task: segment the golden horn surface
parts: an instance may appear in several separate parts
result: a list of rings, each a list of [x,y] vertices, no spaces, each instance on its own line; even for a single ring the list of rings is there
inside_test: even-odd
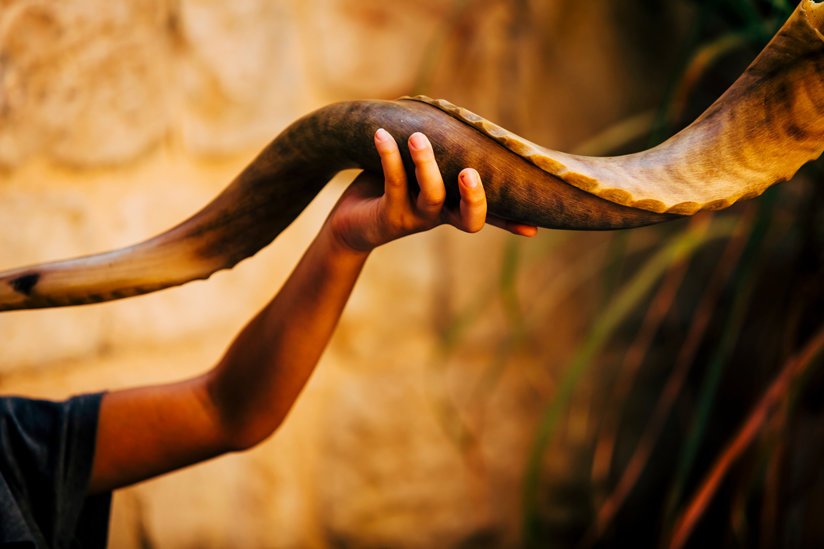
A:
[[[371,139],[376,129],[383,126],[402,143],[415,131],[424,131],[433,143],[451,201],[457,198],[457,173],[468,165],[479,170],[486,190],[490,213],[519,222],[545,227],[583,230],[629,228],[661,222],[706,209],[724,208],[739,200],[757,196],[772,184],[789,179],[805,162],[817,158],[824,150],[824,41],[824,10],[819,2],[804,0],[744,74],[695,122],[659,146],[635,154],[603,158],[576,156],[540,147],[452,103],[420,97],[389,101],[355,101],[329,105],[299,119],[272,141],[220,195],[193,216],[168,231],[134,246],[99,254],[0,272],[0,310],[60,306],[99,302],[145,293],[203,278],[256,253],[287,227],[337,171],[356,167],[380,173],[380,163]],[[402,150],[408,168],[412,166],[407,151]]]
[[[761,53],[731,87],[688,127],[660,145],[642,152],[618,157],[583,157],[544,148],[447,101],[418,96],[413,99],[428,103],[471,125],[540,168],[585,191],[615,203],[654,212],[690,215],[699,211],[725,208],[740,200],[758,196],[773,184],[790,179],[803,164],[819,157],[824,150],[824,9],[819,1],[804,0]]]

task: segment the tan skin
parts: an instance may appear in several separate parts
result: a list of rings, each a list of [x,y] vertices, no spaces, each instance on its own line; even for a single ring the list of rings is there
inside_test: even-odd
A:
[[[319,232],[280,291],[238,335],[217,365],[205,374],[182,382],[110,392],[103,397],[99,418],[96,450],[89,490],[94,494],[133,484],[229,452],[247,449],[266,439],[281,424],[314,369],[334,329],[365,262],[372,250],[390,241],[446,223],[468,232],[480,231],[486,221],[523,236],[534,236],[537,228],[487,217],[485,196],[477,171],[465,168],[459,176],[460,204],[455,210],[444,207],[445,188],[428,139],[418,132],[408,142],[420,191],[416,198],[411,195],[397,144],[388,133],[380,129],[375,135],[375,144],[381,159],[385,180],[368,173],[361,174],[342,195]]]

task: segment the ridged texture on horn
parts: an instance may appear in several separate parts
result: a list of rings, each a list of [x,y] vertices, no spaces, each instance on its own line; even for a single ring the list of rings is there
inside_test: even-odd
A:
[[[380,162],[373,144],[374,131],[382,126],[398,140],[412,182],[415,174],[404,144],[413,131],[424,131],[432,142],[447,188],[448,201],[457,201],[457,175],[463,167],[476,167],[483,181],[490,213],[515,221],[551,228],[580,229],[618,229],[662,222],[703,209],[716,209],[759,194],[772,183],[789,179],[803,163],[819,156],[824,148],[824,41],[818,29],[824,24],[824,8],[809,0],[805,0],[743,76],[691,126],[658,147],[637,154],[611,158],[581,157],[544,149],[450,103],[421,97],[396,101],[357,101],[329,105],[296,121],[269,144],[220,195],[189,219],[162,234],[134,246],[97,255],[26,267],[0,273],[0,310],[73,305],[106,301],[153,291],[206,277],[258,252],[290,224],[334,174],[343,169],[357,167],[380,173]]]
[[[540,168],[587,192],[618,204],[660,213],[693,214],[699,211],[725,208],[739,200],[758,196],[771,185],[790,179],[803,164],[819,157],[824,149],[824,38],[821,31],[824,26],[824,5],[810,0],[805,0],[756,59],[731,87],[692,124],[659,146],[639,153],[616,157],[583,157],[547,149],[522,138],[465,109],[444,101],[421,96],[410,98],[428,103],[473,126]]]
[[[346,168],[358,167],[380,173],[380,162],[373,144],[374,131],[384,126],[402,144],[413,132],[424,130],[433,142],[451,201],[457,197],[457,176],[462,167],[473,166],[481,173],[489,203],[489,211],[503,217],[551,228],[588,229],[610,229],[640,226],[672,219],[668,216],[619,206],[577,189],[542,171],[464,123],[428,105],[412,101],[358,101],[329,105],[296,121],[267,146],[221,194],[192,217],[168,231],[135,246],[101,254],[26,267],[0,273],[0,310],[39,308],[97,303],[145,293],[208,277],[218,270],[230,268],[270,243],[301,212],[335,173]],[[402,149],[412,182],[415,176],[406,148]]]

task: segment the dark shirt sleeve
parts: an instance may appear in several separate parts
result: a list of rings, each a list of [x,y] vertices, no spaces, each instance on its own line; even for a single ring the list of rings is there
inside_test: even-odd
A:
[[[87,492],[94,456],[98,417],[102,394],[76,396],[62,403],[14,397],[0,397],[0,547],[105,548],[107,539],[111,493],[88,497]]]

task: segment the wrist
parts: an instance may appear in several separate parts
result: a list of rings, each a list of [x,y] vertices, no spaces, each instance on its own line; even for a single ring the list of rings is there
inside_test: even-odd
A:
[[[366,247],[362,249],[352,244],[342,235],[341,231],[337,230],[327,221],[322,227],[316,238],[319,245],[325,250],[329,257],[336,261],[345,262],[364,262],[374,247]]]

